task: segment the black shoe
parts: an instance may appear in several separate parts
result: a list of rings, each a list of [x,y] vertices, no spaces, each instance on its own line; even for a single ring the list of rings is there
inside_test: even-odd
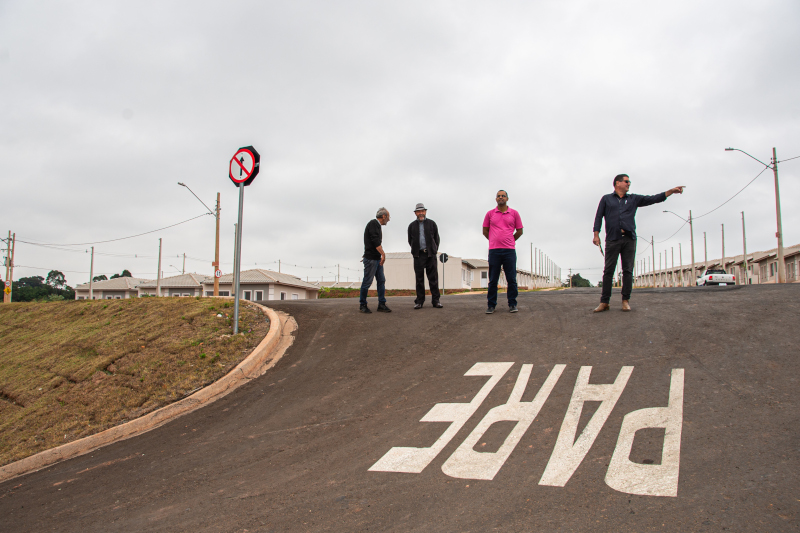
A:
[[[486,311],[486,314],[490,314],[494,313],[495,309],[495,307],[493,307],[489,306]]]
[[[510,306],[509,308],[509,312],[512,313],[517,313],[518,311],[518,310],[517,306]]]
[[[379,304],[378,308],[377,309],[378,312],[391,312],[391,308],[390,310],[385,304]]]
[[[369,314],[373,312],[365,305],[364,306],[360,306],[360,312],[363,313]]]
[[[423,304],[419,303],[418,303],[414,305],[414,309],[421,309],[423,306]]]
[[[433,304],[434,309],[435,308],[443,308],[443,305],[439,302],[437,302]]]

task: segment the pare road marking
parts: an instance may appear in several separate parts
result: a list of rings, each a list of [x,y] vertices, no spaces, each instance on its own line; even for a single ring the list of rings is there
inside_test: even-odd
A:
[[[684,369],[672,369],[668,406],[636,410],[625,415],[605,479],[606,485],[618,491],[631,494],[657,496],[677,496],[683,405]],[[442,466],[442,471],[448,476],[464,479],[492,480],[502,467],[534,420],[554,388],[567,365],[556,364],[532,401],[521,402],[533,365],[523,364],[507,403],[490,410]],[[587,454],[626,386],[634,367],[624,366],[612,384],[589,384],[592,366],[582,366],[579,372],[557,440],[539,484],[563,487],[568,482]],[[451,422],[448,427],[432,446],[424,448],[406,447],[392,447],[369,471],[421,473],[457,434],[513,364],[505,363],[477,363],[466,372],[465,376],[489,376],[489,380],[469,403],[441,403],[434,405],[420,422]],[[661,464],[640,464],[629,459],[636,431],[644,428],[665,428]],[[517,422],[496,452],[477,452],[473,448],[493,423],[502,421]],[[580,435],[575,435],[585,401],[601,401],[600,405]]]

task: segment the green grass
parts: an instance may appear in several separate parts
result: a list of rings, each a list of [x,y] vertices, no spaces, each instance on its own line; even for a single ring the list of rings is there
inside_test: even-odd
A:
[[[219,300],[186,298],[143,298],[108,301],[71,301],[40,303],[13,303],[0,306],[0,464],[6,464],[41,451],[100,431],[144,414],[182,398],[192,391],[220,378],[242,360],[266,335],[270,325],[262,312],[247,305],[241,307],[240,328],[244,335],[231,336],[232,314],[227,301],[220,305]]]

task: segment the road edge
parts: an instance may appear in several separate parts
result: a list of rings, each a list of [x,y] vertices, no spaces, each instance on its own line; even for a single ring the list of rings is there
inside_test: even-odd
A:
[[[223,397],[248,381],[261,375],[274,366],[294,340],[292,333],[298,328],[295,320],[288,314],[280,313],[254,302],[248,302],[262,310],[270,320],[270,329],[264,338],[242,362],[220,379],[184,398],[140,417],[86,437],[38,453],[20,460],[0,467],[0,483],[40,470],[65,460],[83,455],[107,445],[139,435],[163,425],[178,417],[196,410]]]

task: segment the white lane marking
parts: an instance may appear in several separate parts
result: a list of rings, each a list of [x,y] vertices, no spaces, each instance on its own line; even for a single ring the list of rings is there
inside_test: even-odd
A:
[[[672,369],[668,406],[642,409],[628,413],[623,420],[616,447],[610,462],[605,481],[613,489],[629,494],[677,497],[682,426],[684,379],[684,369]],[[660,465],[641,464],[630,461],[630,455],[636,431],[645,428],[665,428],[665,434]]]
[[[507,403],[493,408],[486,415],[460,446],[447,460],[441,468],[444,473],[454,478],[492,480],[508,458],[539,412],[561,375],[566,365],[560,364],[555,366],[533,400],[529,402],[520,402],[530,377],[533,365],[524,363]],[[477,452],[473,448],[492,424],[501,421],[512,421],[517,423],[496,452]]]
[[[420,421],[425,422],[452,422],[448,428],[431,447],[418,448],[414,447],[393,447],[368,470],[373,471],[419,473],[433,460],[458,432],[473,414],[506,372],[513,366],[514,362],[504,362],[500,363],[477,363],[465,373],[465,376],[491,376],[470,403],[441,403],[434,405],[431,409]]]
[[[592,366],[582,366],[579,372],[570,402],[561,427],[555,446],[545,470],[539,482],[540,485],[557,486],[564,486],[574,473],[588,452],[624,389],[633,370],[633,366],[623,366],[613,384],[588,384]],[[600,405],[576,441],[575,437],[584,401],[602,401]]]

